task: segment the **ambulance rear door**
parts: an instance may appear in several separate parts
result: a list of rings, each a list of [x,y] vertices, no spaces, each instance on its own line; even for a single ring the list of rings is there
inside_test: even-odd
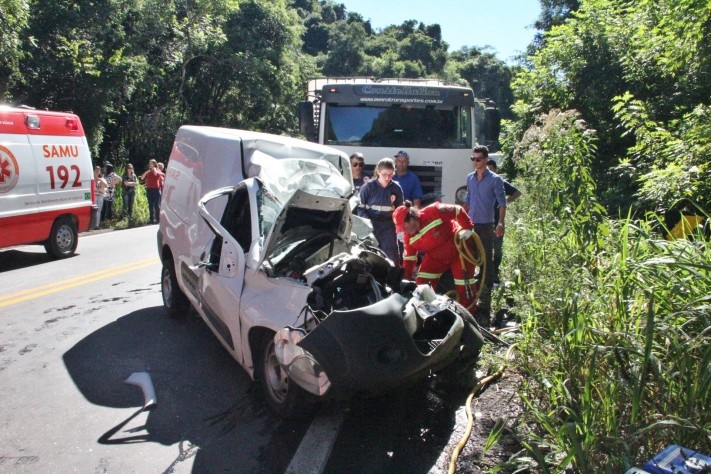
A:
[[[91,159],[88,146],[82,125],[78,117],[72,114],[47,112],[38,114],[28,110],[27,117],[29,142],[34,159],[37,188],[37,223],[42,233],[42,240],[47,238],[54,222],[62,216],[74,220],[79,232],[88,230],[93,206],[92,185],[93,176]]]

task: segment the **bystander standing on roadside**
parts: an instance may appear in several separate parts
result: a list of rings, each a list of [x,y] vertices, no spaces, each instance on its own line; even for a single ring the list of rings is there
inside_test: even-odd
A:
[[[123,198],[124,212],[127,216],[128,224],[131,225],[133,220],[133,206],[135,201],[136,191],[136,187],[138,184],[138,179],[135,174],[133,164],[128,163],[123,177],[124,193]]]
[[[485,254],[485,270],[481,276],[478,292],[479,299],[477,307],[477,317],[481,323],[489,323],[491,308],[491,287],[494,273],[493,256],[494,237],[503,237],[505,227],[506,203],[503,179],[498,175],[492,172],[487,168],[488,156],[488,148],[482,145],[473,148],[471,158],[475,171],[469,174],[466,181],[467,193],[463,206],[467,211],[474,225],[474,229],[481,241]],[[498,205],[499,214],[497,220],[494,215],[494,205]]]
[[[376,177],[364,184],[360,191],[360,204],[356,211],[359,216],[371,219],[374,234],[380,247],[396,266],[400,266],[400,259],[394,223],[392,217],[394,209],[404,203],[402,190],[399,184],[393,181],[393,176],[395,172],[395,166],[393,160],[389,158],[383,158],[377,164],[375,170]]]
[[[95,196],[95,208],[93,209],[92,216],[91,229],[95,230],[100,228],[101,218],[103,210],[104,198],[108,185],[106,181],[102,176],[101,171],[101,167],[97,165],[94,168]]]
[[[102,215],[102,219],[107,220],[113,219],[113,203],[115,195],[115,189],[117,184],[121,183],[121,179],[114,171],[112,163],[106,162],[104,166],[104,178],[108,186],[104,198],[104,203]]]
[[[165,173],[164,169],[165,169],[164,165],[161,161],[156,164],[160,174],[160,180],[159,187],[161,191],[161,198],[162,196],[162,192],[165,180]]]
[[[151,224],[157,223],[160,215],[160,206],[161,188],[163,180],[163,176],[158,167],[155,159],[151,159],[149,162],[149,169],[144,172],[141,176],[141,180],[146,184],[146,191],[149,208],[149,219]]]
[[[401,150],[395,156],[396,174],[393,176],[393,180],[399,184],[403,191],[404,200],[410,200],[416,208],[421,208],[421,200],[423,196],[423,192],[421,187],[421,183],[417,175],[408,169],[410,161],[408,153]]]
[[[504,237],[503,234],[500,236],[495,236],[493,248],[494,249],[493,262],[493,275],[492,284],[500,284],[500,278],[499,271],[503,253],[503,245]],[[502,177],[507,204],[512,203],[522,195],[519,189],[518,189]],[[496,173],[498,168],[496,161],[492,159],[488,159],[487,163],[487,167],[491,172]],[[494,215],[496,219],[496,224],[498,225],[499,216],[498,205],[495,204]]]

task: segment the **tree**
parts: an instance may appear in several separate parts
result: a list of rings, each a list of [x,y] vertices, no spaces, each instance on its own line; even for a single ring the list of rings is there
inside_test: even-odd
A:
[[[21,47],[21,40],[23,31],[27,25],[29,11],[29,7],[26,0],[0,0],[0,100],[7,100],[13,84],[19,79],[18,74],[19,65],[20,61],[23,57],[23,51]]]
[[[456,64],[459,76],[467,81],[468,85],[472,88],[476,98],[493,100],[504,113],[504,118],[511,118],[510,108],[513,103],[513,92],[511,88],[512,72],[503,62],[497,59],[493,53],[482,53],[480,49],[463,47],[458,53],[453,53],[452,57],[458,60]]]
[[[659,136],[645,132],[654,128],[668,132],[663,145],[679,153],[686,148],[699,150],[706,148],[693,139],[702,129],[699,117],[707,116],[700,107],[706,104],[711,93],[711,41],[711,13],[706,2],[695,0],[647,0],[632,4],[623,0],[583,0],[578,11],[559,26],[554,26],[545,35],[544,45],[531,59],[530,68],[519,73],[514,80],[514,91],[518,101],[516,111],[524,123],[531,124],[537,114],[556,108],[578,110],[582,116],[597,132],[599,139],[599,159],[594,162],[594,170],[604,199],[610,209],[633,204],[638,185],[644,187],[647,174],[660,155],[658,146],[650,146],[652,136]],[[645,111],[645,120],[632,120],[631,107]],[[695,116],[694,126],[684,130],[680,123]],[[525,125],[508,128],[520,135]],[[691,189],[696,187],[692,172],[688,176]],[[681,161],[680,168],[687,167]]]

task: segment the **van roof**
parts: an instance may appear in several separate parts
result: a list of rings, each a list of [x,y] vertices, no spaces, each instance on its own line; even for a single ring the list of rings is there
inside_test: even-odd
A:
[[[227,143],[240,143],[241,166],[244,171],[250,168],[252,153],[259,151],[275,158],[292,158],[325,159],[335,166],[342,173],[350,174],[350,165],[348,156],[345,152],[326,146],[291,137],[244,130],[216,127],[185,125],[180,128],[176,136],[176,146],[183,145],[181,150],[184,155],[197,155],[192,159],[207,160],[220,160],[225,156],[232,155],[225,150],[234,146]],[[201,152],[194,148],[198,143],[202,143]],[[209,149],[215,153],[205,153]]]

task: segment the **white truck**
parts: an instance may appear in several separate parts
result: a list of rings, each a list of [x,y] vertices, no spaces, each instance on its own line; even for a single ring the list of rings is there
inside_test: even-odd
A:
[[[433,79],[377,79],[370,77],[325,77],[309,80],[306,100],[300,103],[299,114],[300,131],[309,140],[339,149],[350,155],[357,152],[364,156],[366,173],[371,173],[376,163],[383,157],[393,158],[401,150],[409,154],[409,169],[418,176],[425,194],[424,203],[435,200],[460,204],[466,191],[466,176],[473,171],[470,156],[474,145],[488,145],[491,157],[500,163],[502,158],[496,153],[500,128],[500,114],[493,101],[476,98],[472,89]]]

